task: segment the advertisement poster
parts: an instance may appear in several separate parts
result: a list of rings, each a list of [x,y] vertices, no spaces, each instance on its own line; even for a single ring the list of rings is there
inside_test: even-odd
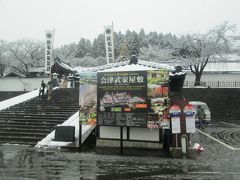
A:
[[[170,108],[169,91],[169,86],[168,82],[169,78],[169,71],[167,70],[150,70],[152,71],[147,71],[147,77],[148,81],[147,88],[147,94],[149,101],[148,117],[147,126],[149,128],[162,128],[169,129],[170,127],[169,106]]]
[[[111,126],[117,126],[140,127],[147,127],[147,112],[148,108],[147,101],[147,71],[131,71],[129,72],[99,72],[97,76],[97,80],[98,84],[97,89],[97,104],[98,102],[97,115],[98,118],[97,123],[98,125]]]
[[[97,117],[97,73],[95,72],[87,72],[83,73],[80,73],[80,77],[79,96],[79,108],[80,106],[79,115],[79,120],[80,124],[91,125],[96,125]]]
[[[80,78],[80,84],[93,84],[91,85],[95,84],[96,86],[97,82],[97,72],[83,72],[79,74]]]

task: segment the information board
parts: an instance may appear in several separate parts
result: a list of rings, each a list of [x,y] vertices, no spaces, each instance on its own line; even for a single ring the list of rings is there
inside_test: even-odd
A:
[[[174,134],[181,133],[180,120],[181,111],[180,107],[176,105],[172,105],[170,108],[171,123],[172,133]]]
[[[172,133],[174,134],[179,133],[181,132],[180,123],[180,117],[172,117],[171,120]]]
[[[189,133],[195,133],[196,131],[195,121],[195,117],[193,116],[186,116],[186,132]]]
[[[107,126],[117,126],[140,127],[147,127],[147,111],[148,107],[147,102],[147,71],[131,71],[129,72],[99,72],[97,75],[97,124]]]
[[[194,133],[196,132],[195,121],[195,116],[196,110],[194,106],[190,104],[188,104],[188,105],[184,107],[184,112],[186,116],[186,132],[189,133]]]

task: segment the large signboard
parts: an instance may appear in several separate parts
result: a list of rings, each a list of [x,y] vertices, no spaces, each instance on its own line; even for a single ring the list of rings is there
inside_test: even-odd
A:
[[[119,126],[136,127],[159,128],[170,128],[169,106],[169,89],[168,85],[169,73],[167,70],[153,70],[151,71],[141,71],[119,72],[102,72],[98,73],[97,78],[98,85],[97,92],[98,99],[97,112],[97,124],[107,126]]]
[[[118,126],[141,127],[147,127],[147,112],[148,108],[147,103],[147,71],[132,71],[130,72],[101,72],[97,74],[98,83],[97,94],[98,98],[97,115],[97,125],[114,126]]]

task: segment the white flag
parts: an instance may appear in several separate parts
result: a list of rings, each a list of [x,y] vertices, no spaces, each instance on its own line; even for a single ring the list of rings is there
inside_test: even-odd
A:
[[[53,49],[54,31],[55,30],[46,30],[45,33],[46,42],[45,43],[45,74],[50,74],[51,72],[51,66],[53,61],[53,57],[52,53]]]
[[[105,32],[105,36],[106,52],[107,64],[109,63],[113,63],[114,61],[114,47],[113,32],[113,25],[109,25],[111,26],[105,26],[104,28]]]

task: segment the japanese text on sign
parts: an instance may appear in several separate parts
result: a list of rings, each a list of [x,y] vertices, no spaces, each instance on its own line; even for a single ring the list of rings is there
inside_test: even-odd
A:
[[[105,26],[105,37],[106,51],[107,63],[111,63],[114,62],[114,49],[113,44],[114,46],[113,37],[113,27],[111,26]]]
[[[46,74],[50,74],[52,61],[52,57],[53,41],[53,35],[54,31],[52,30],[46,30],[46,37],[45,52],[45,72]]]
[[[117,76],[118,77],[113,77],[109,76],[111,77],[102,77],[100,81],[100,84],[128,84],[139,83],[143,83],[144,81],[144,77],[142,76],[125,76],[121,77]]]

